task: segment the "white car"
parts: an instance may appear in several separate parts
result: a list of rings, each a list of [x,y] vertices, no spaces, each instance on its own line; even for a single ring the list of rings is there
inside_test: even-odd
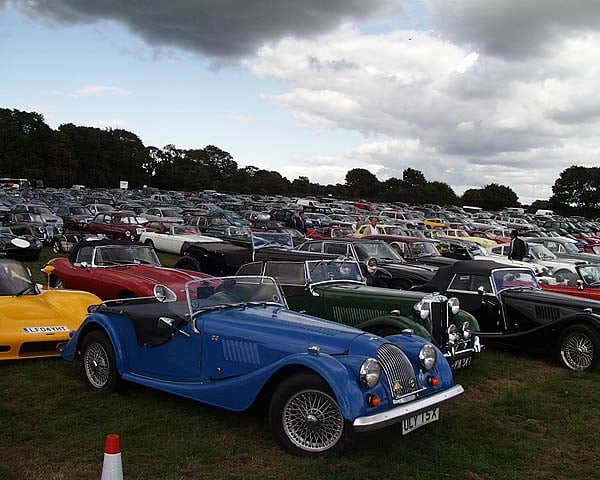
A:
[[[145,225],[146,231],[141,234],[140,238],[140,242],[153,247],[159,251],[178,255],[182,255],[183,247],[190,244],[201,243],[213,243],[224,242],[221,239],[203,235],[197,227],[188,225],[184,225],[177,223],[173,223],[154,221],[150,221]]]
[[[525,261],[546,267],[550,273],[555,276],[569,276],[577,273],[574,267],[588,262],[564,258],[559,259],[551,252],[547,248],[540,244],[528,243],[528,255]],[[497,255],[508,256],[510,249],[510,244],[504,244],[489,248],[489,252]]]

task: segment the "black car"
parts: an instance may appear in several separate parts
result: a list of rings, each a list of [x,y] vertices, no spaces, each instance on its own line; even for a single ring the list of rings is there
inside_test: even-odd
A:
[[[84,230],[86,229],[88,224],[93,220],[94,214],[86,207],[82,205],[60,205],[55,208],[55,213],[63,219],[65,229]]]
[[[552,351],[557,361],[566,367],[575,370],[596,370],[600,364],[600,302],[546,291],[542,290],[532,270],[525,268],[517,268],[487,260],[459,261],[451,266],[440,269],[431,281],[419,289],[426,292],[439,292],[459,299],[461,308],[473,314],[478,321],[481,330],[477,333],[486,345],[492,344],[545,353]]]
[[[54,237],[63,233],[63,225],[55,223],[51,224],[46,223],[40,215],[29,213],[12,213],[8,215],[7,224],[16,235],[21,236],[31,236],[36,238],[44,243],[49,245]]]
[[[292,236],[286,233],[254,232],[248,237],[229,237],[227,241],[221,241],[183,244],[182,248],[183,256],[176,263],[174,268],[196,271],[216,276],[234,275],[242,265],[254,260],[257,252],[265,250],[290,250],[293,246]]]
[[[424,265],[410,265],[386,243],[380,240],[373,240],[350,238],[340,239],[312,240],[304,243],[298,247],[298,251],[328,254],[356,260],[362,265],[363,273],[371,285],[382,287],[405,289],[409,289],[415,286],[424,284],[432,278],[437,268]]]
[[[406,237],[390,235],[378,235],[374,236],[369,236],[364,238],[382,240],[389,244],[393,249],[409,263],[421,265],[429,265],[437,268],[454,264],[458,260],[453,258],[444,257],[439,252],[437,246],[440,242],[436,240],[426,239],[419,237]]]
[[[12,258],[19,260],[28,261],[32,260],[34,261],[39,259],[43,244],[41,240],[32,235],[16,236],[12,229],[8,227],[4,227],[0,226],[0,257]]]

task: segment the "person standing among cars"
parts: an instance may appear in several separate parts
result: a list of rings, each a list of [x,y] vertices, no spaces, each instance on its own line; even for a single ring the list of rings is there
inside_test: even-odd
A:
[[[523,240],[519,238],[517,230],[512,230],[510,236],[511,240],[510,249],[508,256],[509,259],[514,260],[522,261],[527,254],[527,245]]]
[[[378,218],[375,216],[371,216],[370,218],[369,216],[370,226],[370,235],[377,235],[380,233],[379,232],[376,226],[378,221]]]

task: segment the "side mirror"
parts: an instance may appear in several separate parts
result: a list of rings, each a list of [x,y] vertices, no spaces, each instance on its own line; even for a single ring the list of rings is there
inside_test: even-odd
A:
[[[175,302],[177,299],[177,295],[170,289],[164,285],[160,284],[156,284],[154,288],[154,296],[157,301],[161,303]]]
[[[583,280],[580,279],[576,281],[576,286],[578,290],[584,290],[584,284]]]
[[[80,263],[79,266],[85,269],[87,269],[91,266],[90,265],[88,262],[84,261]]]
[[[483,296],[485,293],[485,288],[483,286],[479,286],[477,289],[477,293],[481,296]]]

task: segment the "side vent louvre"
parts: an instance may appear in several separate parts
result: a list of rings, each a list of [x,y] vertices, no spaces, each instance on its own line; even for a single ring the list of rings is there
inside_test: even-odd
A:
[[[536,318],[550,321],[554,321],[560,319],[560,313],[558,308],[554,307],[547,306],[541,305],[535,305],[535,310]]]

